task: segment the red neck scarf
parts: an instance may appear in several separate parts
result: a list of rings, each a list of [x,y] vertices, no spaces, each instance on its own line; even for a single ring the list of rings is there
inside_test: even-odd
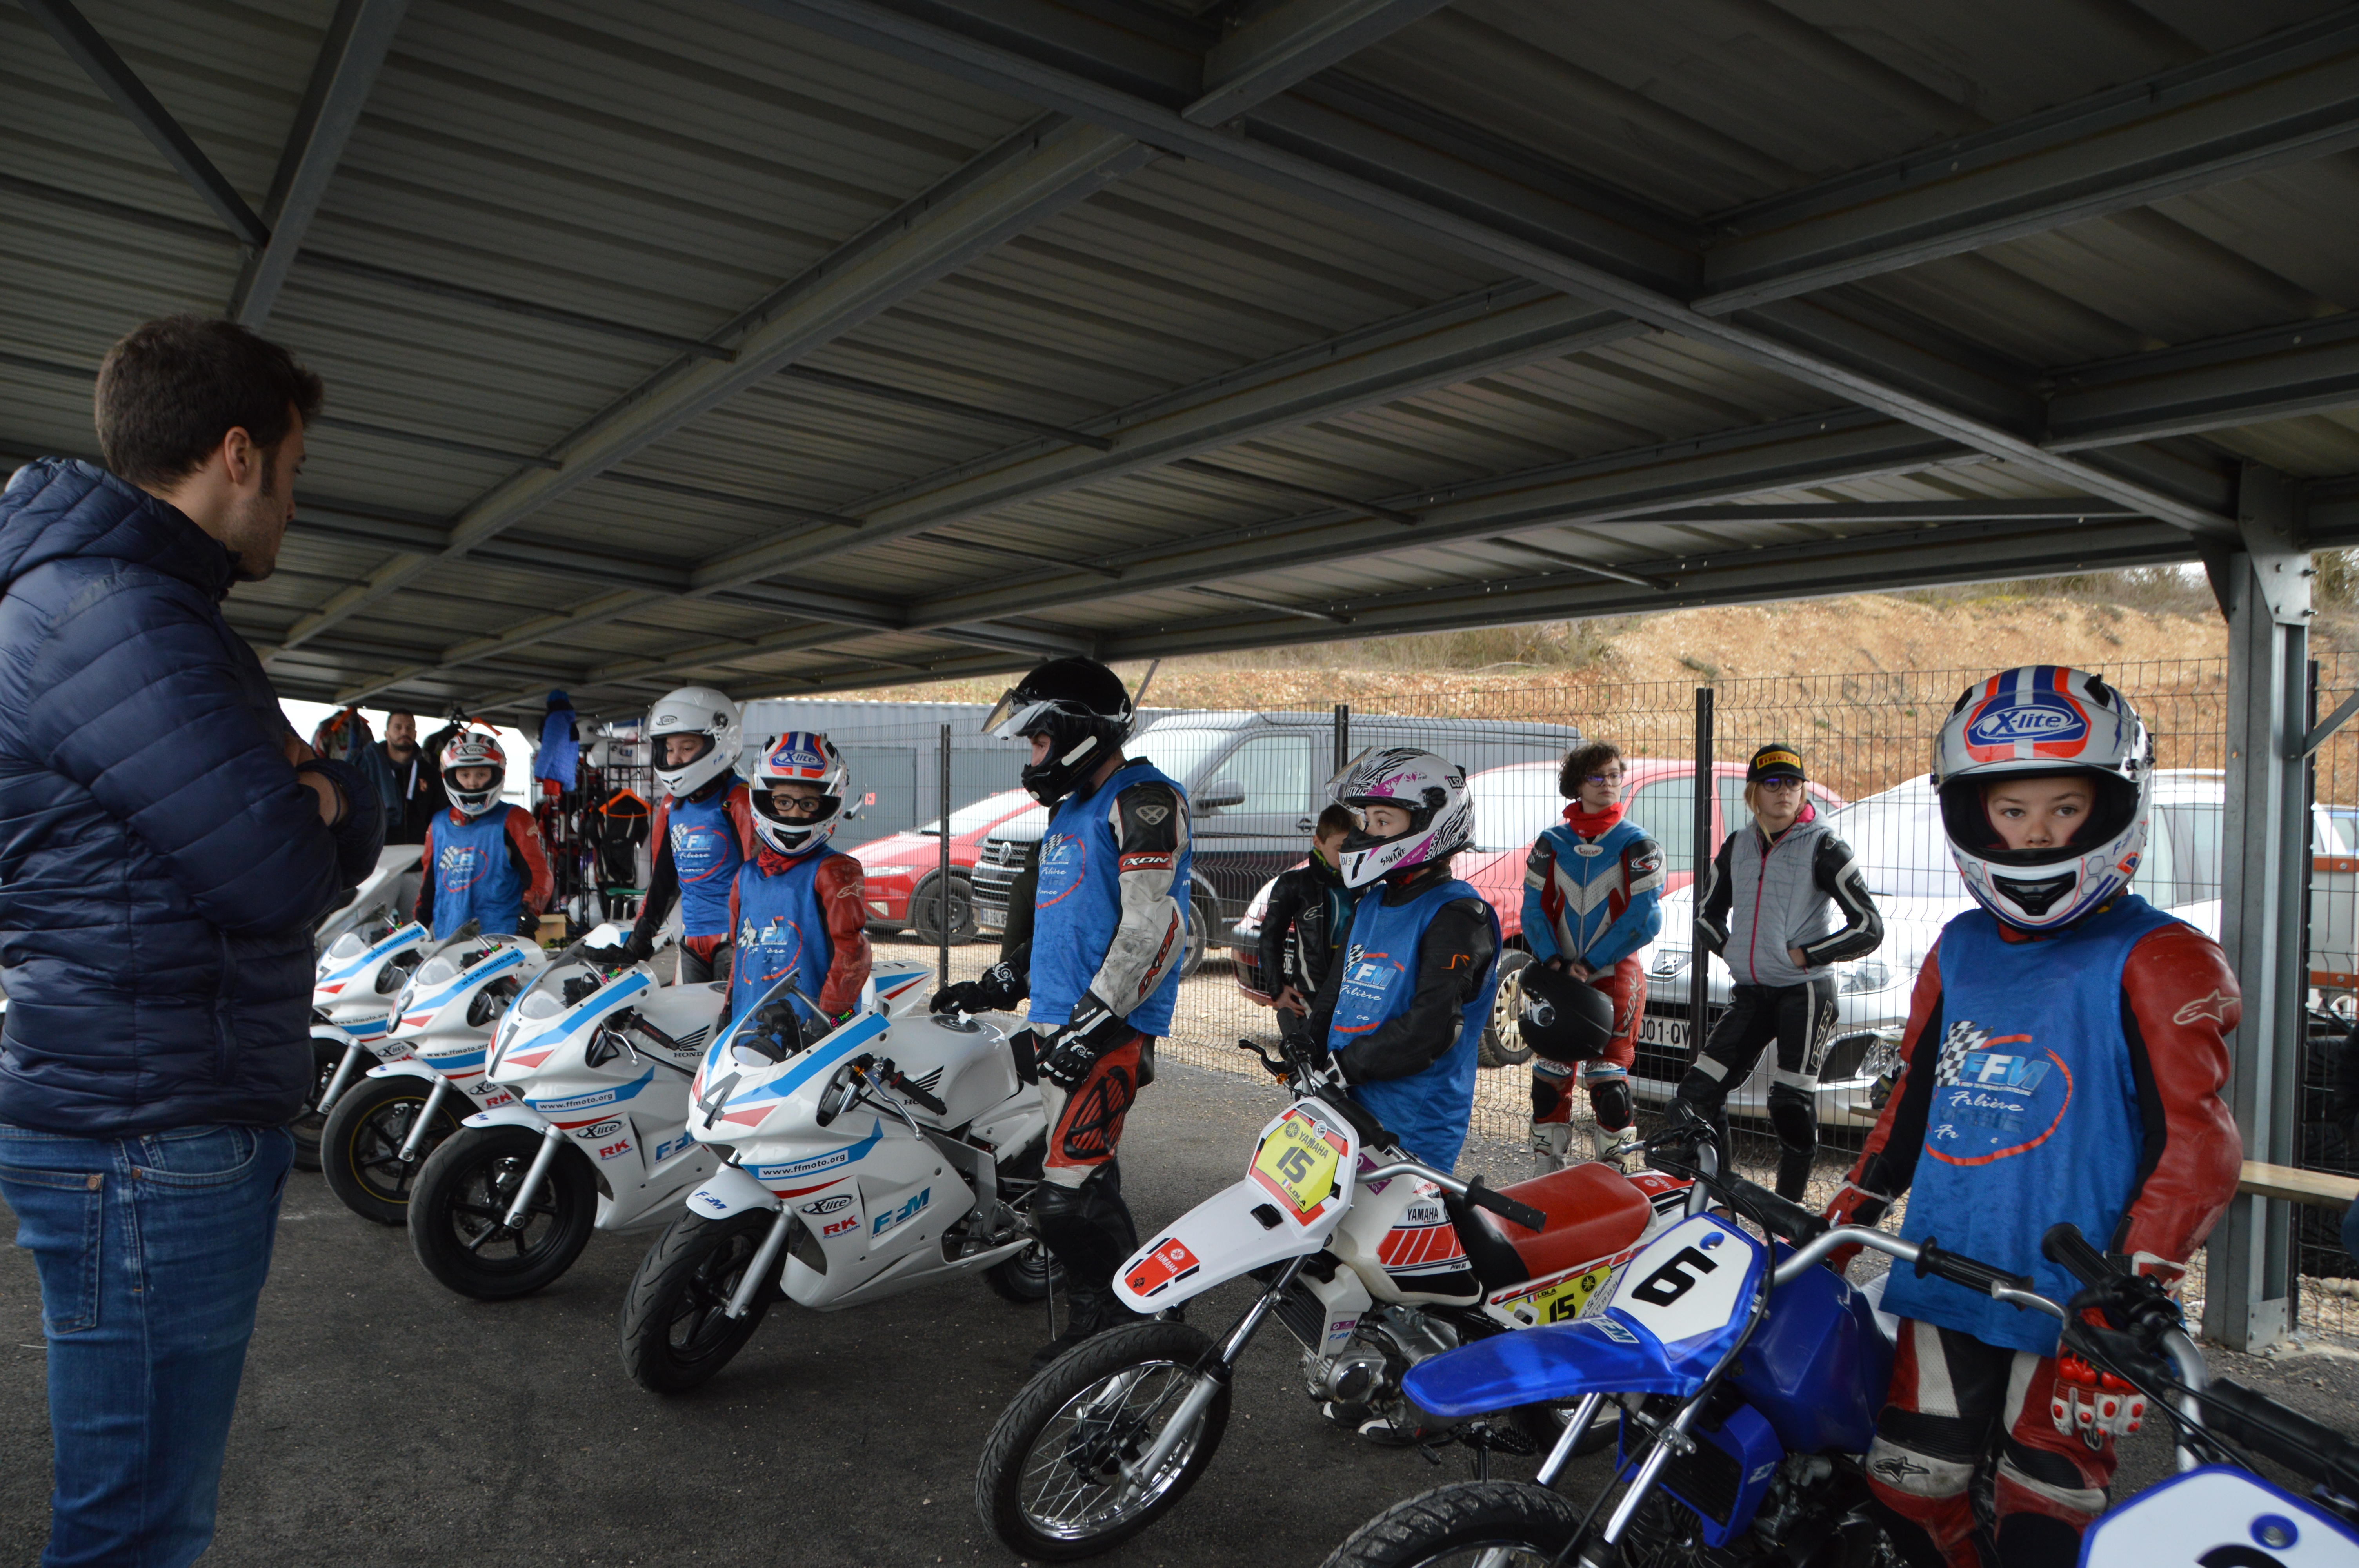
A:
[[[1576,799],[1564,808],[1562,815],[1568,825],[1582,837],[1593,839],[1610,830],[1623,819],[1624,806],[1620,801],[1601,811],[1589,812]]]
[[[757,860],[763,873],[766,876],[777,876],[789,870],[812,851],[806,849],[803,854],[791,857],[780,854],[766,846],[758,850]]]

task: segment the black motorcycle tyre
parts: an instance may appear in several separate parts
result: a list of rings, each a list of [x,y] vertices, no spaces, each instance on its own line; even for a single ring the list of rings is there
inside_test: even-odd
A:
[[[519,1181],[541,1148],[544,1135],[537,1129],[508,1124],[464,1129],[438,1146],[420,1169],[408,1206],[408,1227],[414,1252],[429,1275],[453,1291],[478,1300],[500,1302],[536,1292],[561,1276],[580,1256],[594,1226],[597,1200],[596,1180],[586,1155],[568,1141],[549,1162],[527,1222],[525,1246],[495,1238],[473,1249],[459,1232],[462,1217],[480,1227],[493,1222],[506,1210],[513,1191],[480,1185],[484,1172],[506,1161]],[[538,1237],[531,1235],[531,1216],[545,1216],[548,1222]]]
[[[770,1278],[757,1290],[744,1317],[732,1323],[721,1313],[777,1217],[773,1211],[756,1208],[713,1220],[685,1213],[658,1237],[643,1259],[625,1294],[619,1315],[620,1348],[625,1369],[642,1388],[659,1394],[681,1394],[701,1385],[726,1365],[750,1340],[779,1292],[777,1285],[786,1262],[783,1251],[771,1266]],[[683,1305],[704,1314],[684,1349],[672,1344],[671,1331],[683,1316]]]
[[[458,1092],[446,1093],[423,1144],[418,1165],[393,1180],[393,1157],[433,1087],[428,1080],[403,1075],[379,1078],[355,1077],[326,1115],[320,1137],[321,1165],[327,1185],[344,1205],[365,1219],[395,1227],[406,1225],[409,1200],[425,1159],[439,1143],[459,1130],[473,1104]]]
[[[294,1143],[293,1165],[298,1170],[315,1172],[321,1170],[321,1147],[325,1118],[316,1106],[352,1047],[348,1044],[313,1037],[314,1076],[301,1110],[288,1128]],[[360,1048],[360,1058],[343,1087],[348,1093],[364,1079],[365,1074],[378,1060],[364,1048]]]
[[[1224,1380],[1203,1412],[1199,1435],[1171,1482],[1139,1510],[1079,1540],[1045,1534],[1026,1517],[1021,1496],[1025,1460],[1051,1422],[1085,1391],[1132,1367],[1164,1365],[1189,1368],[1212,1361],[1214,1343],[1202,1331],[1182,1323],[1152,1319],[1093,1336],[1065,1354],[1028,1382],[995,1423],[977,1466],[975,1501],[980,1518],[1009,1549],[1032,1561],[1061,1562],[1096,1555],[1143,1531],[1180,1502],[1217,1454],[1230,1414],[1233,1390]]]
[[[1361,1527],[1329,1557],[1322,1568],[1419,1568],[1452,1552],[1470,1565],[1485,1548],[1520,1550],[1545,1563],[1560,1559],[1581,1529],[1582,1511],[1559,1494],[1531,1483],[1492,1481],[1450,1485],[1426,1492],[1395,1505]]]

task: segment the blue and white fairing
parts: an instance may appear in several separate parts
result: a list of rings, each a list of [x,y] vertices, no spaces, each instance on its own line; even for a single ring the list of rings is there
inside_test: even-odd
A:
[[[1770,1260],[1765,1245],[1734,1226],[1709,1215],[1693,1217],[1662,1233],[1632,1260],[1611,1303],[1598,1316],[1493,1336],[1427,1359],[1406,1374],[1404,1390],[1420,1408],[1446,1417],[1475,1416],[1533,1403],[1566,1400],[1589,1393],[1658,1393],[1690,1398],[1744,1334]]]
[[[2094,1523],[2082,1536],[2079,1568],[2351,1568],[2359,1563],[2359,1530],[2244,1469],[2208,1465],[2173,1476],[2149,1487]]]

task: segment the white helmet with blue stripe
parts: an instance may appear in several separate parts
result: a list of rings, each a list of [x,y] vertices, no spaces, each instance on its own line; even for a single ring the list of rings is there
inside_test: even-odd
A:
[[[824,733],[789,731],[766,739],[756,767],[752,791],[755,832],[773,849],[782,855],[799,856],[825,843],[843,817],[851,786],[848,765]],[[772,791],[782,784],[815,786],[819,804],[807,815],[785,811]]]
[[[2028,932],[2066,927],[2120,893],[2136,875],[2147,837],[2152,789],[2153,745],[2149,732],[2127,697],[2095,675],[2053,665],[2011,668],[1968,687],[1957,700],[1939,737],[1933,775],[1951,850],[1971,895],[2000,921]],[[2093,795],[2078,824],[2059,835],[2049,830],[2026,848],[2012,849],[1994,819],[1988,796],[1996,784],[2062,777],[2086,781]]]

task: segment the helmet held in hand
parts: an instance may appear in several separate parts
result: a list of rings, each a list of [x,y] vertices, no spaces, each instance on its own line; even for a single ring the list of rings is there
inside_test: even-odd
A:
[[[1543,963],[1533,962],[1518,971],[1518,1030],[1523,1044],[1543,1059],[1565,1065],[1603,1057],[1614,1033],[1614,1010],[1613,1000],[1596,987]]]

